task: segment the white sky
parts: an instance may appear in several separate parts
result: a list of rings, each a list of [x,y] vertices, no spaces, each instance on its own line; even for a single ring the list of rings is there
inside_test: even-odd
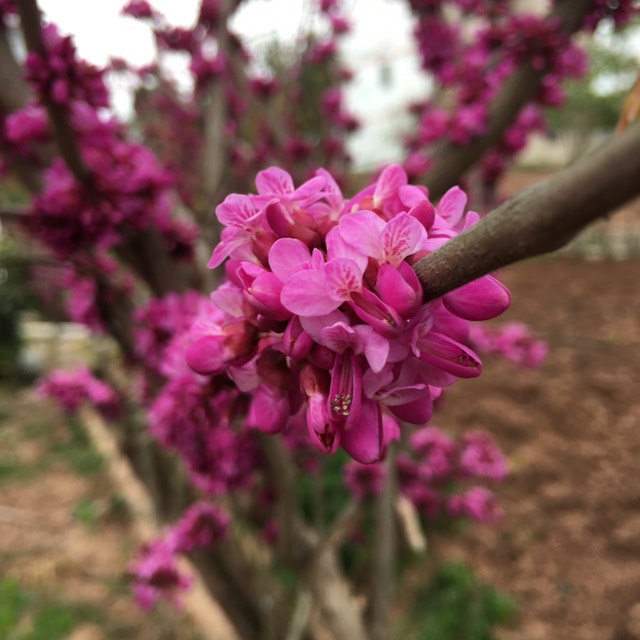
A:
[[[80,55],[96,65],[103,66],[113,57],[125,58],[138,67],[154,61],[155,49],[151,31],[143,22],[119,14],[127,0],[39,0],[39,5],[48,19],[58,25],[63,33],[72,35]],[[234,17],[232,27],[249,45],[274,37],[291,41],[303,22],[308,0],[254,0],[243,5]],[[200,0],[151,0],[152,6],[166,17],[169,23],[175,26],[190,26],[194,24]],[[123,78],[118,78],[111,86],[115,111],[125,118],[131,111],[130,92]],[[170,61],[170,67],[179,84],[189,87],[190,77],[185,71],[186,57],[169,54],[164,61]]]
[[[411,36],[412,22],[406,3],[398,0],[344,0],[343,7],[352,24],[352,32],[340,40],[342,56],[348,67],[357,72],[354,82],[347,86],[345,94],[347,106],[363,124],[362,129],[350,138],[349,144],[355,160],[367,158],[372,165],[395,160],[400,152],[398,141],[398,122],[406,104],[425,95],[428,87],[420,73]],[[142,22],[118,15],[127,0],[39,0],[39,5],[49,19],[60,27],[63,33],[73,35],[80,56],[102,67],[112,57],[123,57],[138,67],[154,61],[154,44],[150,29]],[[239,34],[250,51],[275,38],[293,43],[300,30],[308,30],[312,13],[310,7],[318,0],[251,0],[242,4],[232,20],[231,28]],[[151,4],[176,26],[189,26],[194,23],[200,0],[151,0]],[[127,118],[131,112],[131,88],[121,75],[111,81],[113,105],[119,116]],[[190,77],[185,68],[185,57],[173,54],[165,57],[178,84],[184,87],[189,87]],[[394,82],[393,90],[380,85],[379,69],[384,66],[393,68]]]
[[[347,105],[363,123],[363,129],[350,138],[349,145],[356,160],[368,158],[372,164],[393,161],[399,152],[398,140],[405,104],[428,95],[429,86],[419,69],[411,36],[412,20],[405,3],[397,0],[344,0],[344,5],[354,27],[352,33],[341,39],[341,49],[344,61],[358,74],[346,91]],[[154,45],[150,30],[142,22],[118,15],[127,0],[39,0],[39,4],[47,16],[61,28],[62,32],[73,36],[81,56],[98,65],[105,65],[111,57],[123,57],[139,67],[154,60]],[[243,39],[250,51],[264,42],[275,38],[292,42],[301,28],[309,27],[309,5],[316,0],[251,0],[243,3],[230,25]],[[151,4],[174,25],[189,26],[195,21],[199,0],[151,0]],[[131,113],[129,88],[121,77],[111,86],[116,113],[125,117]],[[170,56],[172,72],[181,86],[189,86],[190,74],[186,73],[184,57]],[[383,66],[392,68],[394,77],[393,88],[380,86],[380,70]],[[632,38],[626,46],[637,52],[640,45]]]
[[[106,63],[110,56],[123,57],[138,65],[150,62],[153,57],[153,41],[149,29],[137,20],[119,15],[121,9],[126,4],[125,0],[40,0],[39,5],[46,15],[66,33],[74,35],[77,47],[82,56],[99,65]],[[305,14],[306,0],[255,0],[241,6],[232,23],[235,30],[251,39],[267,37],[272,34],[284,38],[293,38]],[[165,15],[170,23],[177,26],[191,26],[195,21],[199,0],[152,0],[151,5]]]

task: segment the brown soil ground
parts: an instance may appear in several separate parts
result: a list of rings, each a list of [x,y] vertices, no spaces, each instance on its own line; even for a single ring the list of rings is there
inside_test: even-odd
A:
[[[591,262],[545,259],[508,268],[501,275],[514,294],[512,308],[497,322],[525,321],[550,343],[551,351],[546,363],[537,371],[524,370],[499,359],[485,358],[485,373],[477,380],[463,382],[453,388],[437,420],[440,426],[457,430],[484,428],[492,433],[510,459],[511,476],[498,491],[506,514],[501,526],[490,528],[474,527],[459,539],[435,541],[445,557],[466,560],[482,578],[519,600],[521,612],[514,626],[500,635],[505,640],[640,640],[640,373],[640,262]]]
[[[62,415],[53,405],[39,400],[32,389],[10,390],[0,389],[0,584],[16,583],[27,598],[26,606],[9,637],[25,637],[44,609],[55,607],[60,615],[71,617],[74,625],[68,640],[191,640],[197,638],[192,624],[181,614],[164,605],[150,615],[139,609],[132,600],[126,569],[138,546],[125,505],[108,480],[104,463],[79,431],[73,432]],[[46,628],[33,637],[42,640],[53,638],[53,631],[47,632]],[[0,640],[5,638],[0,624]]]

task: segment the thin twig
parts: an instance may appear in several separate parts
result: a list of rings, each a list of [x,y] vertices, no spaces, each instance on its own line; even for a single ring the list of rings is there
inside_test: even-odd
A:
[[[297,517],[296,473],[292,458],[280,439],[267,434],[260,434],[259,440],[268,464],[269,473],[277,493],[278,529],[278,549],[282,558],[289,559],[301,550],[291,544],[294,534],[300,532],[300,525],[294,530]]]
[[[495,210],[474,226],[424,258],[414,266],[425,292],[425,301],[429,301],[495,270],[515,262],[556,250],[568,243],[576,234],[594,220],[608,214],[640,194],[640,121],[618,137],[613,139],[580,162],[525,190]]]
[[[529,63],[524,63],[506,82],[491,106],[485,133],[473,139],[469,144],[461,145],[448,142],[440,145],[434,153],[432,166],[424,179],[424,183],[428,188],[432,198],[437,199],[448,189],[458,183],[461,176],[478,161],[487,150],[499,142],[506,129],[511,125],[522,108],[535,97],[540,89],[542,80],[545,76],[545,70],[534,70]],[[592,0],[564,0],[557,3],[548,19],[559,19],[561,31],[570,34],[579,29],[586,14],[592,7]]]
[[[286,640],[301,640],[308,624],[313,602],[311,594],[308,590],[303,589],[298,596],[289,628],[286,636]]]
[[[0,218],[2,221],[6,221],[10,222],[19,221],[23,218],[28,209],[21,205],[17,205],[6,203],[0,203]]]
[[[395,579],[396,541],[394,510],[396,487],[394,471],[395,465],[395,448],[391,444],[388,449],[385,464],[386,479],[382,493],[377,497],[375,518],[376,526],[374,545],[371,609],[371,637],[375,640],[387,640],[390,635],[390,610]]]
[[[89,183],[92,179],[92,173],[81,156],[75,133],[69,124],[67,108],[49,100],[46,103],[47,112],[60,153],[71,172],[83,183]],[[28,50],[46,58],[47,54],[42,35],[41,20],[41,13],[35,0],[17,0],[17,6],[19,11],[24,39]]]
[[[361,514],[361,503],[351,500],[335,520],[332,526],[324,537],[319,543],[316,552],[319,555],[330,549],[335,550],[353,530],[360,518]]]

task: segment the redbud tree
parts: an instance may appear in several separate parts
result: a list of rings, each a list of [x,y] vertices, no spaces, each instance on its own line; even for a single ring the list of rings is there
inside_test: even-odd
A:
[[[510,0],[409,0],[421,66],[438,88],[411,107],[415,122],[402,164],[385,167],[363,185],[354,180],[344,141],[359,125],[346,107],[342,90],[350,75],[339,56],[339,39],[351,28],[339,0],[320,0],[314,5],[321,28],[298,39],[293,54],[258,65],[229,24],[240,0],[202,0],[195,25],[176,29],[147,0],[130,0],[122,13],[149,26],[157,44],[158,62],[140,69],[121,59],[100,70],[79,57],[72,39],[40,14],[36,0],[0,0],[0,152],[7,179],[19,182],[25,195],[24,210],[2,206],[3,218],[15,222],[35,256],[32,272],[44,305],[63,305],[68,318],[114,340],[120,354],[119,366],[106,367],[100,380],[89,369],[53,372],[39,389],[71,412],[87,401],[113,421],[124,450],[153,491],[159,518],[170,523],[161,537],[149,541],[130,565],[135,597],[146,608],[165,598],[177,603],[191,582],[175,557],[190,555],[241,637],[300,637],[305,633],[344,640],[391,637],[389,614],[398,573],[395,555],[400,547],[421,548],[421,528],[452,518],[490,524],[501,512],[490,486],[506,477],[506,460],[488,433],[474,432],[453,438],[429,422],[450,385],[483,372],[479,353],[496,352],[524,366],[538,366],[546,348],[524,325],[508,325],[498,333],[480,324],[506,310],[511,294],[492,273],[500,266],[563,246],[584,225],[640,193],[640,126],[635,124],[582,162],[482,216],[472,210],[494,203],[496,181],[533,132],[545,129],[545,109],[563,105],[563,80],[581,76],[589,63],[573,36],[592,33],[603,20],[622,28],[640,10],[632,0],[554,0],[540,16],[519,12]],[[106,78],[120,75],[135,85],[135,118],[128,124],[114,116]],[[171,51],[188,58],[189,90],[176,84],[164,62]],[[10,43],[21,32],[27,54],[19,62]]]

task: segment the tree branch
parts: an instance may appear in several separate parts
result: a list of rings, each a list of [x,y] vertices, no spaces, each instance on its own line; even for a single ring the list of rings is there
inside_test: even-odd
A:
[[[424,184],[428,187],[431,198],[437,199],[458,182],[461,176],[479,160],[486,151],[499,142],[506,129],[511,125],[522,108],[535,97],[540,88],[541,82],[545,74],[545,70],[534,70],[530,64],[525,64],[514,72],[512,76],[507,80],[490,108],[486,132],[462,146],[448,141],[437,148],[433,156],[433,165],[424,179]],[[592,5],[591,0],[566,0],[558,3],[550,18],[559,19],[561,31],[570,34],[578,30],[584,17]]]
[[[376,498],[375,515],[376,532],[375,530],[372,580],[371,611],[371,637],[375,640],[386,640],[390,635],[390,610],[393,594],[396,566],[396,536],[394,512],[394,506],[396,490],[395,475],[395,448],[390,444],[387,453],[387,457],[384,464],[386,477],[383,492]]]
[[[30,97],[29,89],[22,76],[22,72],[11,49],[5,30],[0,29],[0,112],[7,114],[23,108],[27,103]],[[41,178],[38,170],[32,163],[14,153],[11,162],[11,167],[19,179],[30,192],[38,192],[41,188]]]
[[[329,530],[319,542],[316,552],[319,555],[329,550],[335,551],[335,550],[353,530],[360,519],[361,515],[361,503],[352,499],[337,517]]]
[[[86,183],[90,182],[92,178],[92,172],[84,161],[80,153],[75,134],[69,123],[67,110],[63,106],[47,100],[46,107],[49,118],[60,153],[69,169],[81,182]],[[22,32],[28,51],[36,53],[46,59],[47,54],[42,36],[41,21],[41,15],[36,0],[17,0],[17,5],[20,15]]]
[[[6,30],[0,29],[0,107],[4,112],[9,113],[24,107],[30,98],[29,88],[24,81],[21,70],[14,56],[8,41]]]
[[[293,545],[294,528],[301,529],[302,523],[298,522],[297,498],[296,493],[296,472],[291,455],[284,446],[280,439],[269,435],[259,434],[259,439],[262,451],[265,456],[273,485],[277,492],[278,534],[278,550],[281,556],[287,561],[292,560],[296,562],[302,550]]]
[[[522,192],[495,210],[478,223],[414,265],[415,270],[423,286],[426,301],[431,300],[508,264],[553,251],[565,245],[582,229],[592,221],[609,213],[640,194],[640,121],[609,142],[577,164]]]
[[[18,205],[10,203],[0,203],[0,220],[8,222],[18,222],[23,219],[28,209],[22,205]]]
[[[203,192],[207,213],[214,204],[228,163],[225,135],[225,124],[227,113],[224,78],[213,78],[208,81],[202,100],[202,112],[204,124],[204,138],[202,172]],[[232,11],[229,0],[225,0],[220,7],[221,14],[215,32],[216,41],[220,52],[229,60],[230,52],[229,36],[227,21]]]

